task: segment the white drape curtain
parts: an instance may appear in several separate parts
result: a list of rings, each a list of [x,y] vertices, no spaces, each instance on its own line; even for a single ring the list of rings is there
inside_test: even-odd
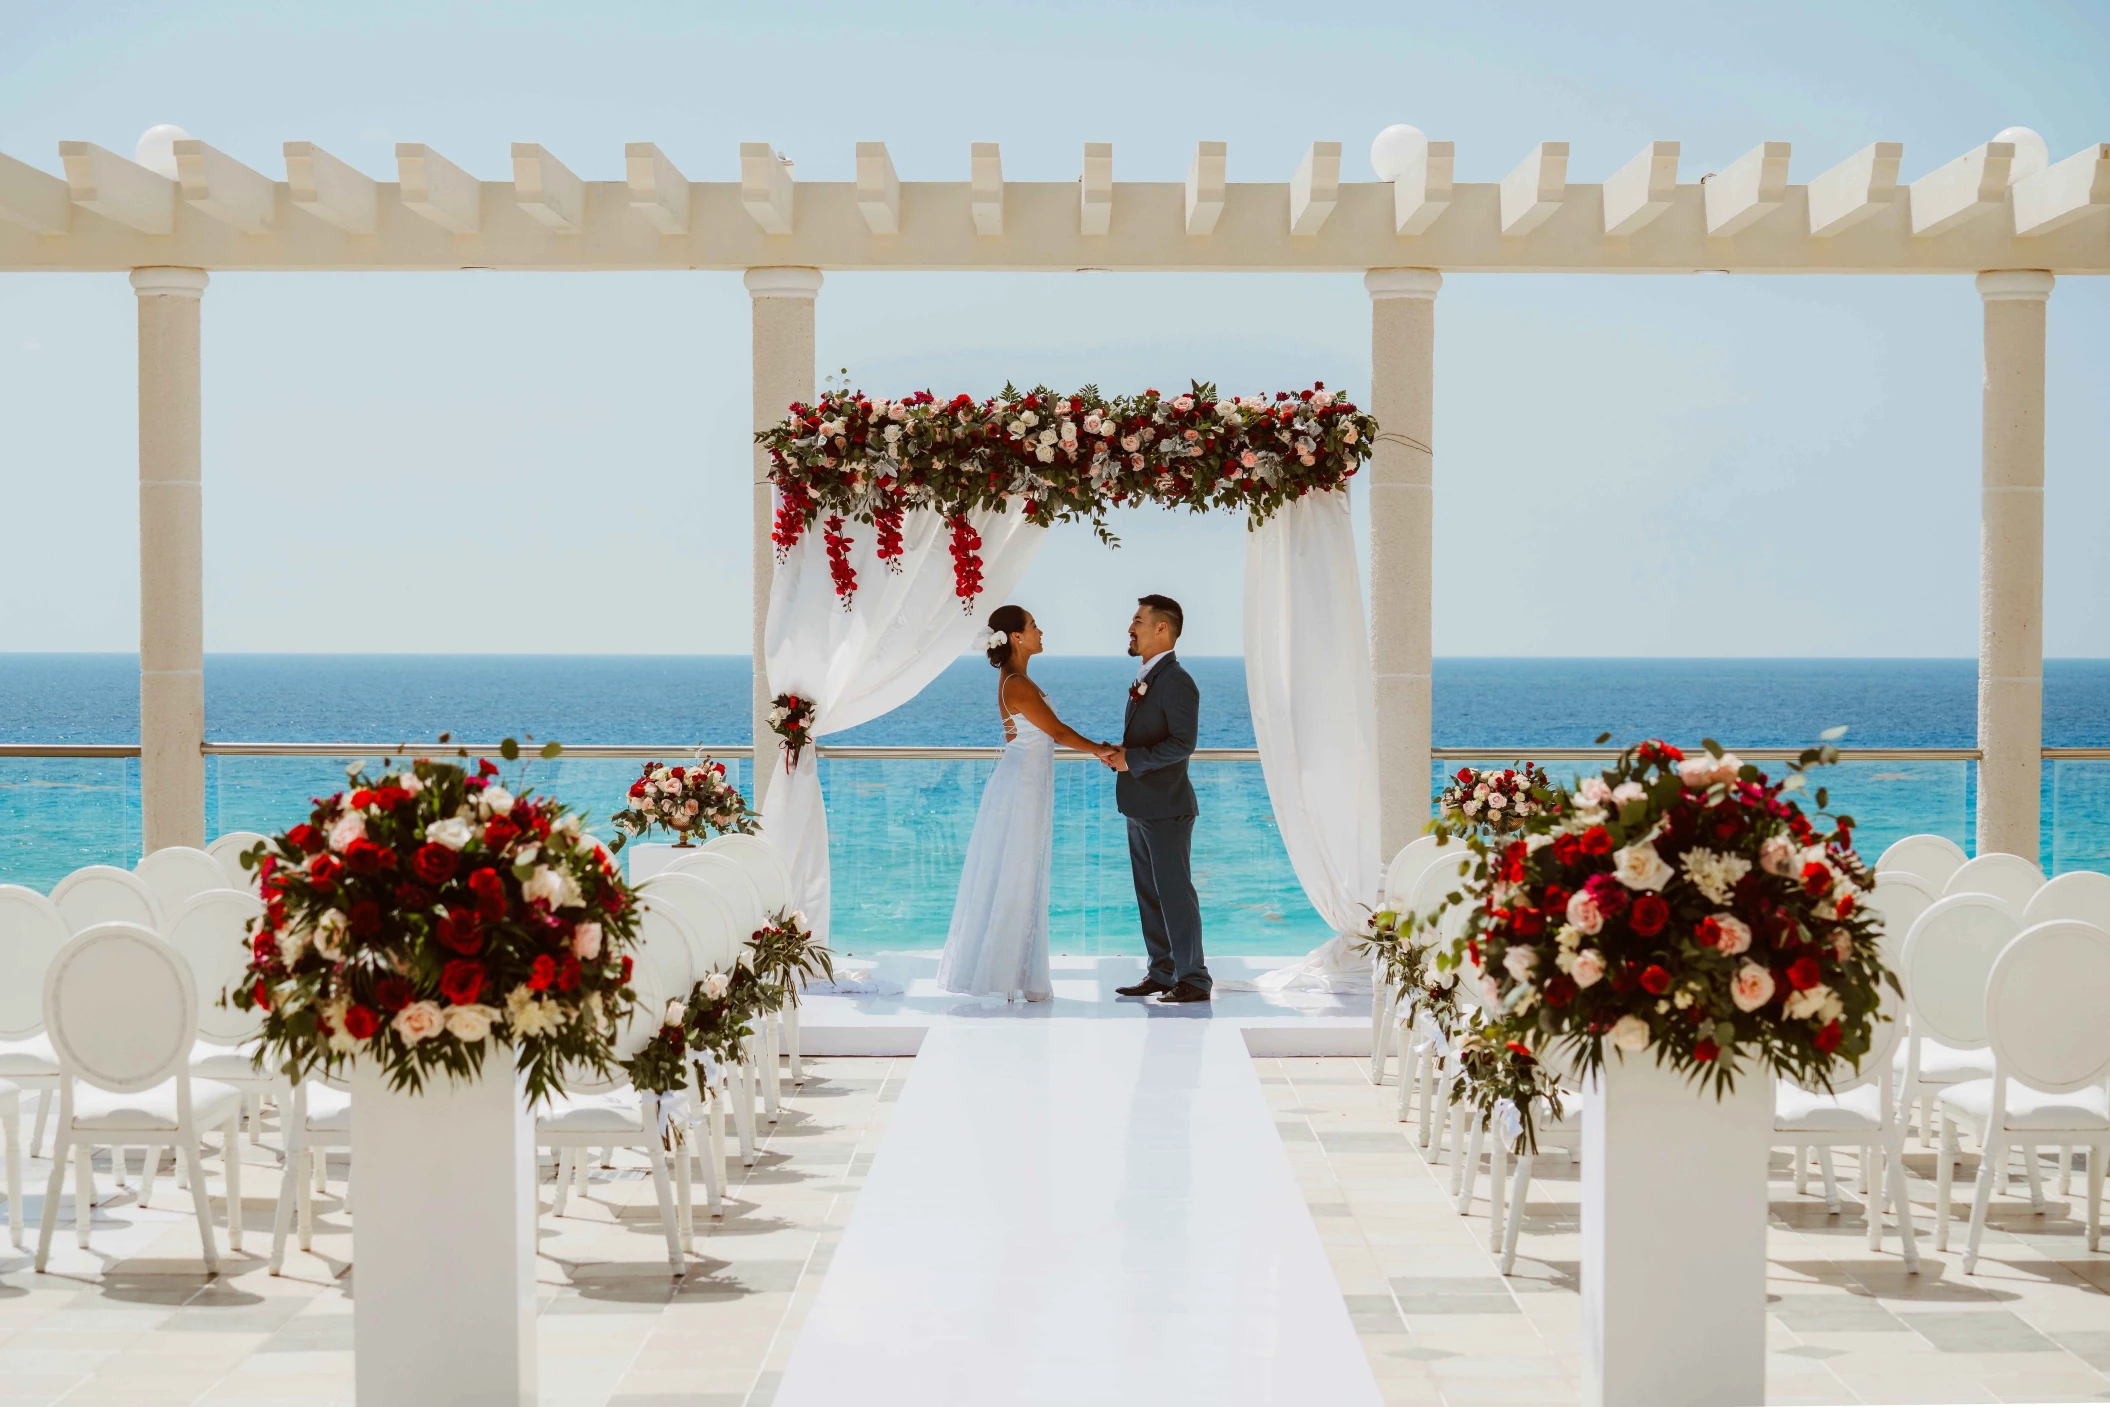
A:
[[[770,694],[792,693],[815,701],[815,738],[842,732],[881,716],[911,699],[985,634],[987,613],[1008,600],[1047,532],[1026,520],[1021,504],[1003,512],[975,512],[969,518],[982,540],[983,592],[967,611],[955,594],[949,530],[936,512],[909,512],[903,521],[903,551],[894,573],[876,555],[876,531],[861,524],[854,529],[851,562],[858,581],[851,609],[845,610],[835,594],[820,526],[816,524],[776,570],[765,631],[765,655]],[[825,943],[829,932],[828,836],[816,756],[810,748],[787,776],[780,753],[755,764],[778,769],[766,786],[762,826],[791,871],[795,907],[803,909],[816,936]]]
[[[1252,721],[1270,799],[1291,864],[1310,902],[1337,934],[1299,964],[1264,975],[1251,985],[1262,990],[1368,991],[1370,964],[1350,949],[1381,883],[1374,688],[1348,494],[1343,490],[1308,494],[1248,534],[1244,603],[1244,653]]]

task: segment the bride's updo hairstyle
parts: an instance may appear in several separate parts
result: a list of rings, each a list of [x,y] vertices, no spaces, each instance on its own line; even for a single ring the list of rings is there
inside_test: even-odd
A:
[[[1011,634],[1025,630],[1027,622],[1026,612],[1018,605],[1006,604],[992,612],[987,621],[991,634],[1000,633],[1005,637],[1002,642],[989,644],[986,651],[989,662],[993,667],[1003,668],[1010,660],[1012,649],[1009,638]]]

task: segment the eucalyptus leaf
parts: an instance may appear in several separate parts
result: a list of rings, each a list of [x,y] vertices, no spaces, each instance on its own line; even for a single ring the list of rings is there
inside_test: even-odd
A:
[[[517,740],[509,736],[502,739],[498,750],[502,758],[508,761],[514,761],[518,759],[520,754],[520,747]]]
[[[545,743],[540,750],[540,756],[546,760],[553,760],[561,754],[563,749],[560,742],[552,740]]]
[[[1712,737],[1702,738],[1702,746],[1712,757],[1718,760],[1723,756],[1724,750],[1721,744]]]

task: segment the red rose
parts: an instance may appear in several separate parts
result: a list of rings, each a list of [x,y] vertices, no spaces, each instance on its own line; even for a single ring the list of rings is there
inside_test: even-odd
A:
[[[311,855],[319,853],[325,846],[324,836],[313,826],[303,823],[293,827],[285,834],[286,841],[303,852]]]
[[[368,898],[349,905],[348,916],[350,930],[354,936],[368,936],[380,931],[382,918],[379,903]]]
[[[1612,839],[1604,826],[1595,826],[1581,834],[1580,843],[1584,853],[1592,857],[1599,857],[1609,854],[1613,848]]]
[[[485,982],[485,969],[480,962],[467,959],[455,959],[447,962],[443,967],[439,982],[440,991],[453,1005],[469,1005],[478,1000]]]
[[[1841,919],[1849,917],[1854,910],[1856,903],[1856,897],[1851,891],[1842,895],[1838,901],[1836,908],[1836,916]]]
[[[374,793],[373,804],[385,811],[392,811],[409,799],[409,793],[399,786],[386,784]]]
[[[1694,1060],[1705,1063],[1714,1061],[1719,1056],[1719,1046],[1713,1040],[1704,1038],[1696,1042],[1693,1050]]]
[[[1542,935],[1545,929],[1545,915],[1537,909],[1517,909],[1511,916],[1511,927],[1518,936],[1527,938]]]
[[[260,978],[253,984],[252,997],[255,1007],[262,1009],[268,1009],[270,1005],[270,996],[268,986],[264,979]]]
[[[356,1039],[363,1040],[371,1038],[379,1028],[379,1016],[371,1009],[362,1005],[353,1005],[346,1010],[343,1023],[346,1033]]]
[[[557,989],[561,992],[570,992],[578,986],[581,975],[580,960],[575,956],[567,955],[560,964],[556,981]]]
[[[1819,985],[1822,979],[1821,967],[1814,957],[1806,955],[1794,960],[1789,966],[1786,974],[1789,985],[1799,992]]]
[[[485,845],[494,850],[501,850],[515,839],[518,834],[518,828],[508,819],[502,817],[493,819],[486,824],[483,837]]]
[[[1804,865],[1801,872],[1802,886],[1806,894],[1812,898],[1822,897],[1832,886],[1832,874],[1828,867],[1820,862],[1813,861]]]
[[[407,981],[398,976],[390,975],[382,978],[376,983],[375,992],[376,999],[383,1009],[391,1013],[399,1012],[410,1003],[414,996],[413,989]]]
[[[252,938],[252,949],[253,961],[259,964],[275,961],[278,953],[276,936],[270,930],[259,930]]]
[[[443,914],[434,927],[434,937],[444,946],[465,956],[475,955],[482,947],[482,936],[476,915],[467,909],[456,909]]]
[[[1661,897],[1653,893],[1643,893],[1634,900],[1628,920],[1636,933],[1644,937],[1651,937],[1661,932],[1669,917],[1669,907]]]
[[[1557,974],[1545,983],[1542,995],[1547,1006],[1553,1008],[1563,1007],[1574,998],[1578,990],[1573,979],[1564,974]]]
[[[421,880],[431,884],[440,884],[454,874],[458,864],[458,855],[453,849],[441,844],[428,842],[417,850],[411,866]]]
[[[1660,965],[1652,964],[1643,970],[1639,977],[1639,982],[1642,988],[1652,995],[1661,996],[1667,992],[1671,984],[1671,977],[1668,971]]]
[[[477,772],[480,777],[488,778],[498,774],[499,768],[487,758],[478,758]]]
[[[372,875],[385,867],[392,866],[394,859],[393,852],[362,836],[352,841],[345,850],[345,865],[355,875]]]
[[[503,881],[497,871],[492,869],[480,869],[470,875],[468,885],[475,898],[478,910],[484,917],[494,919],[502,917],[506,911],[507,903]]]
[[[556,965],[554,959],[545,953],[534,957],[528,982],[531,991],[546,991],[556,978]]]
[[[421,885],[405,882],[396,886],[393,897],[398,908],[408,912],[421,912],[430,907],[435,899],[432,891]]]
[[[1820,1052],[1828,1054],[1835,1050],[1841,1042],[1843,1034],[1838,1020],[1834,1019],[1818,1031],[1813,1038],[1813,1044]]]
[[[602,891],[599,897],[599,902],[606,912],[612,915],[620,914],[626,905],[622,892],[613,886],[609,886]],[[612,875],[612,869],[605,860],[603,864],[604,873]]]
[[[1572,897],[1571,891],[1559,884],[1552,884],[1545,887],[1540,896],[1537,906],[1546,913],[1564,913],[1568,900]]]
[[[633,959],[629,954],[621,955],[618,982],[622,985],[628,985],[633,971]]]
[[[1513,1054],[1528,1060],[1535,1058],[1529,1047],[1523,1043],[1515,1040],[1506,1041],[1506,1048]]]
[[[328,888],[343,869],[341,862],[331,855],[321,854],[309,862],[308,874],[311,883],[320,888]]]
[[[374,792],[368,789],[361,788],[353,791],[349,799],[349,805],[352,810],[364,810],[374,803]]]

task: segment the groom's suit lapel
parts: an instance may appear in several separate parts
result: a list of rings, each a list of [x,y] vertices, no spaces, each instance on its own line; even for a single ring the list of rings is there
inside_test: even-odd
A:
[[[1167,671],[1178,666],[1176,652],[1168,651],[1159,664],[1153,666],[1145,682],[1154,685],[1164,678]],[[1138,710],[1148,702],[1148,692],[1141,699],[1135,696],[1133,683],[1124,715],[1124,737]]]

